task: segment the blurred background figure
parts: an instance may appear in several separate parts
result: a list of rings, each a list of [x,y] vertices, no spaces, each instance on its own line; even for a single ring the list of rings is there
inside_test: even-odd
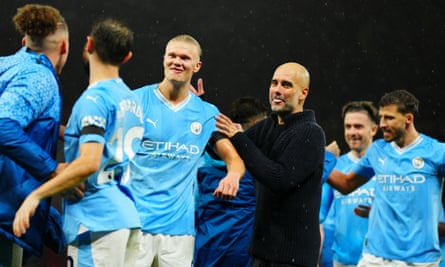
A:
[[[242,267],[249,267],[251,261],[248,251],[253,226],[255,206],[256,205],[255,192],[251,174],[247,171],[241,180],[237,196],[232,200],[222,200],[213,196],[213,193],[217,187],[220,180],[225,176],[227,171],[225,163],[212,153],[212,149],[208,149],[204,157],[204,161],[203,166],[198,169],[198,181],[199,193],[197,207],[194,267],[201,267],[223,266]],[[258,99],[251,97],[242,97],[233,101],[229,115],[232,121],[240,124],[245,131],[259,121],[265,118],[267,114],[267,107]]]

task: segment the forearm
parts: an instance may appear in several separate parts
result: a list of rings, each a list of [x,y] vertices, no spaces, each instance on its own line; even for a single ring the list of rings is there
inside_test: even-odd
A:
[[[221,158],[226,164],[227,168],[227,176],[232,176],[241,179],[245,172],[245,166],[243,161],[231,143],[228,139],[221,139],[216,142],[216,149],[218,154]]]
[[[355,174],[351,172],[348,174],[343,173],[337,170],[333,170],[329,175],[327,182],[334,188],[343,194],[348,194],[352,192],[357,188],[368,181],[366,178]]]
[[[80,161],[74,161],[65,169],[58,175],[41,185],[41,186],[31,193],[33,196],[40,200],[44,199],[65,191],[74,187],[78,185],[90,176],[94,171],[88,165],[88,163]]]
[[[98,143],[88,143],[81,145],[80,156],[72,162],[59,174],[42,185],[32,193],[40,200],[62,192],[78,185],[99,169],[103,149],[103,145]]]

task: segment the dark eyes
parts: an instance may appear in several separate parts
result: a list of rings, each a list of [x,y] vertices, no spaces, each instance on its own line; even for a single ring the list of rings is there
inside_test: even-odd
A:
[[[286,81],[282,81],[281,84],[282,87],[287,88],[291,88],[293,86],[292,83]],[[272,80],[271,83],[272,86],[276,86],[280,83],[278,81],[274,80]]]

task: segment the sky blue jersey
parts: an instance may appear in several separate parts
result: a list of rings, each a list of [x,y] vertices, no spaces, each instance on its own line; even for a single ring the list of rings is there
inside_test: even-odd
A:
[[[109,231],[126,228],[135,228],[140,227],[139,217],[131,196],[125,186],[129,179],[129,161],[134,158],[135,152],[141,140],[143,131],[142,118],[142,109],[139,101],[135,95],[120,78],[98,82],[89,86],[88,88],[75,103],[65,133],[65,158],[68,163],[74,160],[79,156],[80,145],[90,142],[104,143],[104,149],[99,170],[93,174],[84,182],[86,187],[85,197],[78,202],[72,203],[65,201],[64,212],[64,228],[68,242],[74,241],[79,233],[80,225],[93,232],[102,231]],[[102,133],[96,129],[103,129]]]
[[[439,237],[440,246],[441,254],[442,258],[440,262],[439,267],[445,267],[445,236],[440,236],[442,237]],[[443,205],[441,207],[440,213],[440,217],[439,219],[441,223],[445,222],[445,215]]]
[[[352,170],[353,173],[369,178],[375,176],[376,180],[375,197],[369,218],[368,234],[364,244],[364,252],[385,258],[417,263],[434,262],[439,258],[440,254],[438,231],[439,214],[441,206],[441,191],[445,160],[445,145],[430,137],[422,134],[411,144],[401,149],[393,142],[386,142],[381,139],[374,142],[365,155]]]
[[[135,91],[142,103],[144,112],[144,122],[145,128],[142,142],[135,158],[130,184],[131,191],[135,197],[138,210],[141,217],[142,231],[154,234],[185,235],[194,235],[194,194],[197,171],[199,161],[212,134],[216,129],[214,117],[220,113],[216,107],[202,100],[198,97],[190,93],[184,101],[175,106],[171,105],[160,92],[156,83],[152,85],[143,87]]]
[[[334,260],[345,265],[356,265],[361,257],[364,239],[368,230],[368,218],[361,217],[355,214],[353,210],[359,205],[372,206],[373,199],[375,198],[375,179],[373,178],[366,183],[349,194],[344,195],[336,190],[332,191],[334,196],[331,208],[335,227],[334,241],[333,246],[334,256]],[[359,159],[350,152],[338,158],[335,169],[347,174]]]

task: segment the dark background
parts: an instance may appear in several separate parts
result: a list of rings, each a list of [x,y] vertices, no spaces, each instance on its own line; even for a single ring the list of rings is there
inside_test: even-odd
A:
[[[194,77],[193,84],[198,77],[203,77],[207,100],[218,106],[223,112],[227,112],[230,104],[235,98],[248,95],[258,97],[267,103],[269,81],[276,66],[287,61],[296,61],[306,66],[311,74],[311,91],[305,107],[315,110],[320,124],[325,130],[328,142],[336,138],[345,152],[340,108],[350,100],[371,100],[377,102],[384,92],[402,88],[409,90],[419,98],[421,115],[415,122],[418,130],[444,141],[445,135],[443,101],[445,39],[444,0],[400,1],[357,0],[341,1],[296,0],[280,1],[259,0],[161,1],[157,0],[95,1],[91,0],[51,1],[10,1],[2,0],[0,12],[0,31],[2,38],[0,45],[0,56],[12,53],[19,49],[21,36],[15,31],[11,19],[19,5],[35,2],[52,5],[60,10],[70,26],[71,50],[70,56],[61,78],[64,94],[64,123],[68,118],[73,102],[87,85],[87,76],[81,66],[80,56],[86,37],[94,20],[101,17],[113,17],[123,19],[135,32],[134,58],[122,68],[121,74],[131,88],[162,80],[162,56],[166,42],[172,37],[181,33],[189,33],[201,42],[203,50],[203,69]]]
[[[135,32],[134,58],[122,68],[121,74],[131,88],[160,81],[163,76],[161,63],[165,45],[170,38],[181,33],[188,33],[199,40],[203,49],[203,68],[194,78],[193,85],[198,77],[203,77],[207,100],[226,112],[234,98],[248,95],[258,97],[267,103],[268,87],[275,67],[285,62],[296,61],[306,66],[311,74],[311,92],[304,107],[315,110],[320,124],[326,132],[327,142],[337,139],[343,151],[347,150],[343,137],[342,121],[340,115],[341,106],[350,100],[369,100],[377,102],[384,92],[404,88],[414,93],[421,102],[420,109],[421,115],[416,121],[417,130],[445,141],[444,87],[445,77],[445,1],[441,0],[340,0],[330,1],[308,0],[210,0],[206,1],[134,0],[118,1],[114,0],[96,1],[92,0],[14,1],[0,0],[0,55],[12,54],[19,48],[21,37],[15,30],[11,20],[18,6],[34,2],[52,5],[60,10],[70,26],[71,53],[61,77],[64,95],[63,123],[67,120],[74,102],[87,85],[87,77],[81,65],[80,55],[91,25],[99,17],[113,17],[125,20]],[[56,256],[46,250],[46,264],[33,262],[28,266],[64,266],[63,254]]]

